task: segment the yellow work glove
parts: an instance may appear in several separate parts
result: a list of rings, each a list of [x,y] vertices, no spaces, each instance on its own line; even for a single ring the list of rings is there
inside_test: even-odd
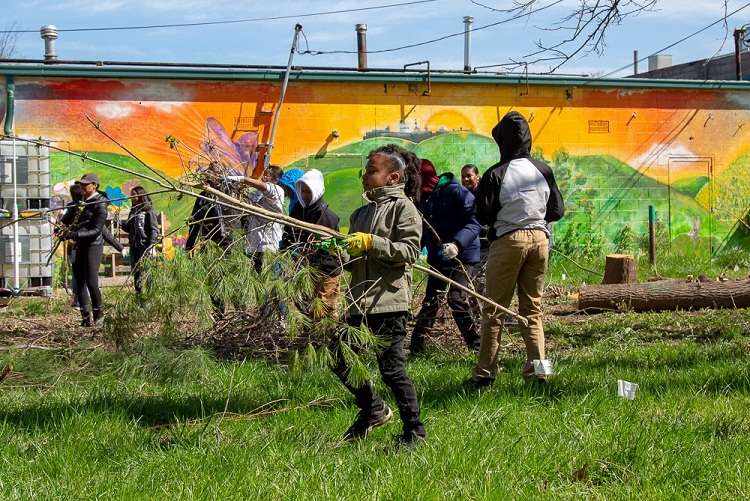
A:
[[[348,238],[344,240],[343,245],[350,255],[355,257],[360,255],[371,248],[372,242],[372,234],[360,232],[356,232]]]

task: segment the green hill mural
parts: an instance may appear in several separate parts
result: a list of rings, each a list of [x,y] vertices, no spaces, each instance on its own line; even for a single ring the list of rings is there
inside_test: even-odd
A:
[[[566,203],[566,216],[554,226],[555,241],[571,252],[594,246],[597,251],[621,250],[620,235],[626,230],[638,237],[648,236],[648,206],[654,205],[658,223],[664,225],[673,251],[708,256],[727,241],[741,219],[747,217],[748,199],[741,191],[742,181],[750,175],[750,154],[739,158],[712,181],[703,176],[686,179],[669,186],[645,175],[614,157],[606,155],[570,156],[563,147],[545,158],[542,148],[535,147],[533,155],[551,164]],[[340,217],[342,230],[347,230],[350,214],[362,204],[361,170],[370,151],[387,143],[395,143],[414,152],[418,157],[431,159],[439,172],[451,172],[458,175],[463,164],[474,163],[483,172],[499,160],[498,147],[491,138],[470,132],[451,132],[436,135],[417,144],[403,139],[383,137],[365,139],[303,158],[283,168],[316,168],[323,172],[326,186],[326,200]],[[158,190],[157,185],[138,177],[93,163],[65,153],[52,153],[51,164],[53,183],[79,178],[86,171],[98,172],[110,197],[115,203],[136,181],[150,191]],[[182,225],[189,216],[193,202],[192,198],[155,194],[155,210],[164,212],[172,228]],[[133,158],[124,155],[97,153],[91,156],[148,176],[154,175]],[[129,202],[119,202],[123,210],[129,209]]]
[[[668,230],[669,237],[676,250],[704,254],[716,249],[726,237],[731,225],[712,219],[708,210],[689,194],[708,180],[697,178],[673,187],[646,176],[612,156],[602,155],[571,157],[562,149],[553,153],[552,159],[544,159],[552,166],[566,202],[566,217],[554,226],[557,242],[568,240],[567,245],[571,250],[595,241],[601,250],[614,250],[618,237],[626,226],[637,236],[647,236],[649,205],[654,205],[657,218]],[[326,184],[326,198],[331,206],[341,217],[343,228],[347,224],[350,213],[362,204],[359,165],[363,165],[368,152],[378,146],[393,142],[406,147],[407,142],[398,139],[382,137],[360,141],[326,153],[322,158],[309,157],[296,162],[288,167],[314,166],[324,173]],[[450,171],[458,175],[462,166],[473,162],[482,172],[499,160],[498,147],[491,138],[468,132],[439,134],[414,146],[412,150],[421,158],[430,158],[440,172]],[[343,162],[331,166],[322,160],[329,157],[331,164],[347,156],[361,159],[361,164],[344,169]],[[535,156],[542,156],[541,150],[536,150]]]
[[[731,228],[726,240],[727,244],[750,247],[750,229],[748,225],[748,211],[750,211],[750,197],[746,190],[747,179],[750,178],[750,153],[746,153],[733,161],[723,170],[715,176],[712,181],[706,183],[696,196],[697,201],[706,207],[712,206],[714,215],[716,219]]]
[[[709,182],[709,177],[705,176],[695,176],[697,177],[684,178],[671,183],[672,187],[681,191],[687,195],[696,198],[701,189]]]

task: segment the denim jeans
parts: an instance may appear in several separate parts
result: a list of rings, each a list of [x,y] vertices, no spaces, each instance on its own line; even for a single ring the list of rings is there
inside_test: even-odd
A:
[[[405,361],[404,342],[407,328],[408,312],[395,312],[393,313],[372,314],[365,316],[351,316],[346,319],[348,325],[358,327],[365,324],[383,342],[383,346],[376,353],[378,365],[383,381],[391,390],[396,401],[403,424],[404,433],[425,437],[424,425],[421,420],[420,411],[415,388],[405,369]],[[375,391],[372,382],[368,380],[362,386],[354,387],[347,380],[350,369],[341,355],[338,345],[346,340],[336,336],[331,340],[330,349],[335,363],[333,371],[354,396],[356,404],[363,412],[376,412],[381,410],[386,403]],[[350,345],[355,352],[359,352],[359,346]]]

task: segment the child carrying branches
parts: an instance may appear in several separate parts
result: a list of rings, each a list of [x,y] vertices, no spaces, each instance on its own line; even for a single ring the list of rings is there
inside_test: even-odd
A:
[[[420,179],[418,166],[404,158],[396,145],[386,145],[370,152],[362,181],[366,204],[351,215],[350,224],[351,237],[343,243],[352,258],[347,265],[352,273],[346,296],[348,305],[346,324],[354,327],[367,326],[380,343],[376,353],[379,368],[384,382],[391,390],[395,398],[403,424],[403,432],[394,447],[411,447],[418,441],[427,440],[414,385],[405,370],[404,340],[406,336],[411,296],[411,266],[419,259],[422,228],[420,215],[409,198],[418,196]],[[350,441],[364,438],[372,429],[388,422],[393,416],[392,410],[375,391],[371,380],[355,387],[349,380],[351,367],[344,358],[341,343],[350,343],[355,353],[359,348],[343,331],[331,340],[331,349],[334,359],[333,371],[354,396],[360,411],[355,421],[344,434],[344,440]]]
[[[323,306],[322,310],[311,310],[309,313],[312,318],[321,318],[331,315],[336,316],[335,304],[340,292],[340,276],[343,271],[338,259],[322,249],[315,249],[312,244],[314,237],[308,232],[292,226],[285,226],[281,244],[282,249],[292,249],[292,254],[303,256],[315,270],[315,298],[320,300]],[[306,222],[327,227],[339,231],[339,217],[329,206],[323,198],[325,191],[323,175],[318,169],[311,169],[302,176],[295,184],[298,202],[291,210],[290,217]]]

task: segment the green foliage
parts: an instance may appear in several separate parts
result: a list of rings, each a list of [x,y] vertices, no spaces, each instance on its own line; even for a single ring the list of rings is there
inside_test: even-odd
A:
[[[160,339],[143,337],[136,340],[132,345],[132,349],[128,356],[122,358],[120,362],[114,369],[116,375],[121,378],[143,377],[149,380],[163,382],[198,381],[209,377],[210,373],[216,369],[216,363],[212,355],[201,347],[196,347],[182,351],[175,351],[166,347]]]
[[[557,251],[567,256],[585,259],[590,259],[605,255],[604,235],[590,234],[586,226],[583,222],[577,221],[567,226],[567,232],[560,238],[556,238],[555,243]]]
[[[715,254],[712,260],[716,265],[725,270],[730,270],[737,271],[750,269],[750,257],[748,254],[747,250],[739,246],[729,246],[722,249]]]
[[[614,239],[615,253],[621,253],[632,252],[638,240],[637,235],[633,232],[632,228],[629,224],[622,227],[622,228]]]

